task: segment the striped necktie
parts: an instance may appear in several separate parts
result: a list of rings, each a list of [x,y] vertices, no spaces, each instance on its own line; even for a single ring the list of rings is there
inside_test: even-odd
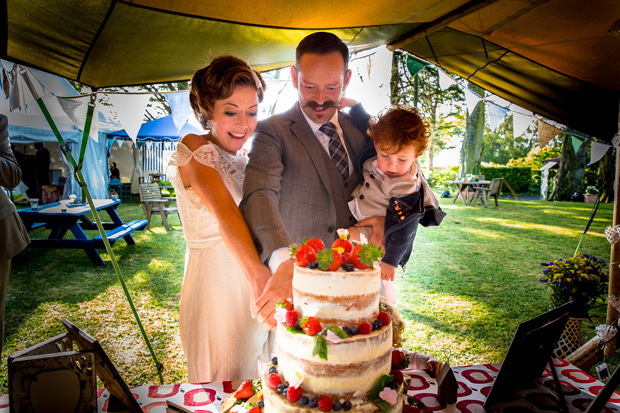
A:
[[[346,180],[349,175],[349,163],[347,154],[342,144],[335,125],[331,122],[327,122],[320,127],[319,130],[320,131],[329,137],[329,153],[330,157],[344,180]]]

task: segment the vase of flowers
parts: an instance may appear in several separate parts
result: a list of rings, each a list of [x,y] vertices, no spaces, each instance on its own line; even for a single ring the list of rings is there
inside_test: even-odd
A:
[[[584,197],[584,201],[587,203],[593,203],[595,202],[599,192],[597,188],[594,186],[587,186],[585,192]]]
[[[556,349],[555,356],[563,357],[571,353],[581,345],[580,334],[581,321],[588,317],[588,312],[596,303],[600,299],[608,294],[609,274],[603,269],[606,265],[605,261],[594,256],[581,253],[577,253],[574,257],[567,260],[560,259],[550,262],[539,263],[544,267],[543,276],[539,281],[549,286],[551,290],[550,297],[555,307],[573,300],[576,304],[576,310],[571,315]]]

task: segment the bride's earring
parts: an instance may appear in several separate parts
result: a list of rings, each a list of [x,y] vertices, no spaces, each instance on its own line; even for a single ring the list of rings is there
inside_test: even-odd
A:
[[[207,121],[206,124],[206,128],[207,130],[211,130],[212,128],[212,123],[211,121]]]

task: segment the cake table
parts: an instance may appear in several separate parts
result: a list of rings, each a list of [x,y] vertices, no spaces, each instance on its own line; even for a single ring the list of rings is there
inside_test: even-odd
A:
[[[433,412],[459,413],[484,413],[483,405],[500,368],[500,363],[453,367],[459,387],[457,403],[444,405],[438,401],[436,381],[421,370],[404,370],[412,377],[408,394],[420,400]],[[214,382],[202,384],[145,385],[136,387],[130,389],[140,404],[145,413],[164,413],[167,399],[193,412],[218,412],[225,397],[236,390],[240,382]],[[555,365],[569,408],[571,412],[583,412],[601,389],[604,384],[566,361],[558,359]],[[554,408],[557,404],[551,372],[547,369],[531,388],[519,392],[517,399],[508,405],[517,408],[519,412],[558,411]],[[98,412],[108,412],[107,402],[110,394],[104,389],[98,389]],[[620,412],[620,394],[615,392],[607,406],[607,412]],[[9,413],[8,395],[0,395],[0,413]]]

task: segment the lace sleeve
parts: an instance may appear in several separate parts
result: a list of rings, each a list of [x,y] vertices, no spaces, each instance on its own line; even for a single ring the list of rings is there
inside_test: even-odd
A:
[[[183,143],[179,142],[176,150],[173,154],[169,161],[169,165],[178,167],[183,166],[190,162],[192,158],[192,153],[190,149],[185,145]]]
[[[201,146],[193,152],[192,157],[200,163],[206,166],[210,167],[219,171],[220,161],[220,154],[215,145],[211,143],[206,144]]]

